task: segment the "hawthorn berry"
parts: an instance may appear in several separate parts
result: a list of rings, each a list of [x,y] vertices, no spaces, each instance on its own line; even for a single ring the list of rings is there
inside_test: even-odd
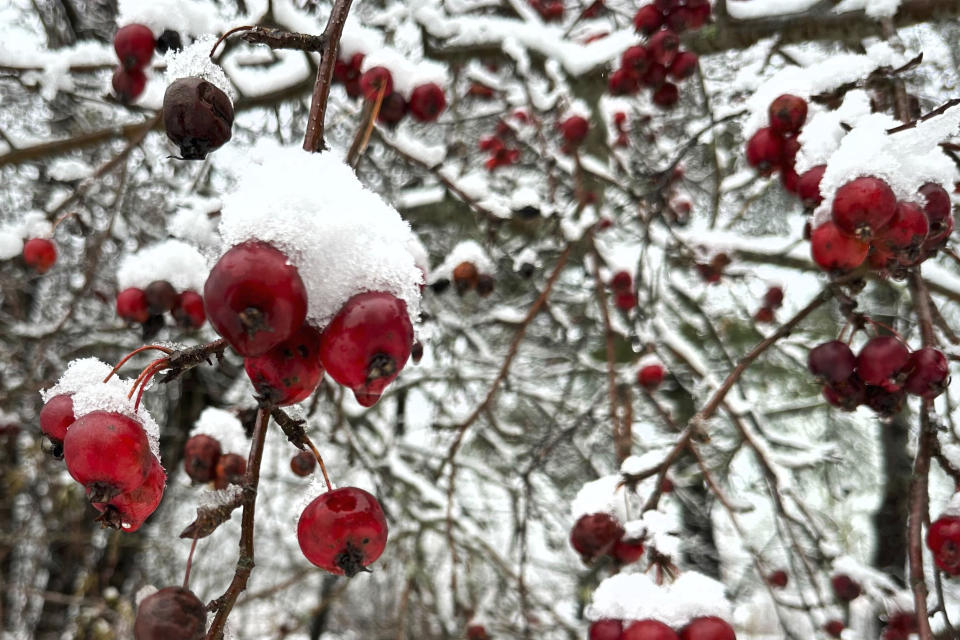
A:
[[[628,291],[632,289],[632,275],[627,271],[622,270],[615,273],[610,282],[611,288],[615,291]]]
[[[838,189],[834,197],[832,212],[832,218],[838,229],[844,233],[864,240],[868,240],[878,234],[890,221],[896,212],[897,200],[891,188],[884,180],[870,176],[862,176],[846,183]]]
[[[637,374],[637,381],[639,385],[650,391],[652,391],[659,387],[663,381],[665,376],[665,369],[660,363],[651,363],[640,368]]]
[[[640,82],[645,86],[654,89],[656,89],[663,85],[666,80],[667,74],[667,67],[659,63],[656,62],[651,64],[646,73],[640,77]]]
[[[102,514],[95,519],[104,526],[108,526],[127,532],[133,532],[138,530],[159,505],[162,499],[167,477],[160,462],[151,455],[151,464],[145,480],[140,486],[132,491],[115,496],[106,503],[93,502],[92,505]]]
[[[476,287],[476,293],[481,298],[489,296],[495,290],[495,280],[490,274],[479,274],[477,278]]]
[[[612,552],[613,557],[622,565],[631,564],[638,561],[643,555],[645,547],[642,540],[638,539],[629,540],[625,539],[620,539],[614,546]]]
[[[233,106],[227,94],[211,83],[199,77],[184,77],[176,80],[167,87],[164,96],[162,110],[165,130],[169,140],[179,147],[182,158],[188,160],[201,160],[231,139],[234,116]]]
[[[297,533],[301,551],[311,563],[331,573],[352,577],[379,558],[385,547],[388,535],[386,519],[378,501],[368,492],[355,487],[346,487],[329,491],[314,499],[302,513],[298,523]]]
[[[883,640],[908,640],[910,634],[917,632],[918,627],[916,615],[912,612],[905,611],[902,611],[891,614],[888,618],[886,626],[884,631]]]
[[[56,263],[57,253],[56,247],[52,241],[44,238],[32,238],[24,244],[22,255],[25,263],[39,274],[45,273]]]
[[[484,626],[479,624],[472,624],[467,626],[466,632],[467,640],[489,640],[489,636]]]
[[[668,29],[664,29],[651,36],[647,45],[650,53],[654,61],[665,67],[669,67],[673,62],[679,53],[680,41],[679,37],[672,31]]]
[[[651,57],[647,48],[642,45],[634,45],[626,49],[621,56],[621,67],[638,75],[644,74],[651,65]]]
[[[931,550],[937,568],[951,576],[960,575],[960,517],[941,515],[929,528],[927,538],[927,546]]]
[[[921,248],[925,251],[931,251],[939,249],[945,245],[953,231],[955,223],[952,216],[949,216],[941,222],[934,224],[931,222],[930,231]]]
[[[795,134],[799,132],[806,120],[808,108],[807,103],[803,98],[790,94],[782,94],[772,101],[768,110],[770,128],[775,132],[782,135],[789,134]]]
[[[711,8],[709,2],[698,0],[688,0],[687,7],[691,12],[688,22],[689,29],[694,30],[698,29],[708,22],[711,12]]]
[[[841,638],[842,633],[846,627],[840,620],[831,620],[825,624],[823,628],[826,633],[832,637],[837,639]]]
[[[781,307],[784,299],[784,293],[782,288],[778,286],[773,286],[768,289],[763,298],[764,306],[774,309]]]
[[[401,121],[408,111],[408,105],[404,97],[398,92],[394,91],[387,95],[383,98],[378,116],[379,121],[391,127],[393,127]]]
[[[114,37],[114,48],[123,68],[129,70],[142,68],[148,64],[154,53],[155,41],[152,31],[144,25],[135,23],[119,28]]]
[[[769,307],[764,306],[756,311],[753,317],[756,323],[772,323],[775,319],[775,311]]]
[[[931,228],[931,233],[938,233],[941,229],[939,225],[943,224],[947,218],[951,218],[951,202],[950,197],[946,190],[937,183],[929,182],[924,184],[919,188],[918,192],[924,199],[924,211],[927,215]]]
[[[634,72],[629,69],[623,68],[619,68],[610,74],[608,81],[608,91],[613,95],[626,95],[635,93],[638,91],[640,83],[640,77]]]
[[[558,126],[566,143],[572,146],[578,146],[586,139],[589,129],[589,123],[587,119],[581,116],[575,115],[569,117],[560,123]]]
[[[221,444],[217,439],[205,434],[197,434],[188,439],[184,447],[184,471],[194,482],[203,483],[211,482],[215,479],[217,464],[222,453]]]
[[[820,184],[824,173],[826,169],[826,165],[817,165],[800,175],[797,184],[797,194],[806,208],[814,208],[822,202],[822,196],[820,192]]]
[[[679,100],[679,89],[675,84],[668,82],[664,82],[660,87],[656,89],[652,95],[652,102],[657,106],[661,108],[669,108],[675,105]]]
[[[205,605],[190,591],[181,587],[166,587],[146,598],[139,605],[134,627],[134,640],[201,640],[205,637],[207,615]]]
[[[749,140],[746,147],[746,158],[749,165],[755,168],[763,175],[771,175],[780,165],[782,154],[783,140],[769,126],[758,130]]]
[[[111,82],[113,90],[118,100],[122,104],[129,104],[141,95],[146,86],[147,80],[145,73],[140,68],[125,69],[119,66],[114,72]]]
[[[856,358],[849,346],[841,341],[833,340],[819,345],[810,351],[808,358],[808,366],[811,373],[819,380],[831,385],[837,385],[847,382],[854,372],[857,363]]]
[[[621,640],[623,628],[622,621],[614,619],[603,619],[593,622],[590,626],[588,632],[588,640]]]
[[[145,292],[141,289],[136,287],[130,287],[118,293],[116,300],[116,311],[118,316],[123,319],[131,322],[142,323],[146,321],[151,313],[148,310],[148,304]]]
[[[351,389],[360,405],[369,407],[376,403],[386,386],[396,378],[409,357],[413,339],[413,330],[407,311],[405,302],[386,292],[364,292],[349,299],[321,334],[320,359],[325,369],[334,380]]]
[[[675,631],[662,622],[650,619],[646,619],[633,622],[624,629],[623,633],[620,637],[620,640],[677,640],[678,636]]]
[[[204,302],[202,296],[196,292],[191,290],[187,290],[179,294],[176,299],[172,312],[173,317],[176,321],[178,326],[184,329],[197,329],[204,325],[206,318],[204,307]]]
[[[246,470],[246,459],[239,454],[231,453],[220,455],[215,468],[214,477],[214,488],[218,490],[226,488],[228,484],[242,484]]]
[[[465,261],[458,264],[453,270],[453,280],[457,293],[461,295],[467,291],[475,288],[479,275],[476,265],[473,262]]]
[[[307,309],[306,290],[297,270],[282,252],[263,242],[249,241],[229,249],[213,267],[205,283],[203,296],[206,315],[214,329],[242,356],[248,357],[261,355],[288,338],[303,325]]]
[[[616,293],[615,298],[615,306],[622,311],[627,312],[636,307],[638,302],[636,294],[631,291],[621,291]]]
[[[75,421],[72,397],[68,394],[61,394],[51,398],[45,403],[40,412],[39,417],[41,432],[48,437],[57,449],[62,450],[62,444],[69,428]]]
[[[669,68],[669,75],[674,79],[678,81],[691,77],[695,72],[697,68],[699,60],[697,54],[687,51],[682,51],[677,56]]]
[[[828,221],[811,231],[811,250],[813,261],[826,271],[848,271],[854,269],[862,264],[866,258],[870,247],[868,243],[842,232],[834,222]]]
[[[766,576],[766,582],[771,586],[777,588],[785,588],[788,583],[788,574],[783,570],[777,570]]]
[[[160,315],[173,309],[175,305],[177,297],[176,291],[168,281],[163,280],[150,283],[144,290],[144,292],[148,307],[147,308],[150,315]]]
[[[696,13],[692,8],[685,6],[682,6],[673,8],[666,17],[666,26],[677,33],[681,33],[694,27],[698,20]]]
[[[305,477],[311,474],[314,470],[316,466],[316,459],[312,452],[308,451],[300,451],[291,458],[290,466],[293,473],[298,476]]]
[[[651,3],[640,8],[633,17],[633,24],[637,32],[643,35],[648,36],[659,30],[663,23],[663,17],[660,11]]]
[[[365,99],[370,100],[374,100],[381,91],[385,97],[393,92],[393,84],[392,75],[389,70],[382,66],[375,66],[363,73],[360,78],[360,85],[362,93]]]
[[[903,387],[907,392],[927,399],[931,399],[941,394],[946,388],[948,382],[949,370],[946,358],[942,351],[929,347],[924,347],[910,354],[905,369],[908,373]]]
[[[323,368],[320,362],[320,333],[310,325],[304,324],[296,333],[264,354],[244,359],[244,366],[260,400],[275,406],[283,406],[302,401],[315,390],[323,376]]]
[[[409,105],[410,112],[414,118],[421,122],[431,122],[437,119],[446,107],[446,99],[443,89],[438,85],[434,83],[429,83],[415,87],[411,94]]]
[[[831,579],[831,585],[835,595],[840,601],[849,602],[860,596],[862,590],[860,585],[846,574],[836,574]]]
[[[725,621],[718,617],[699,617],[693,620],[681,630],[679,636],[680,640],[736,640],[736,636],[732,627]]]
[[[892,251],[897,252],[904,252],[909,255],[918,253],[929,232],[929,226],[927,216],[918,204],[910,202],[897,202],[895,214],[886,227],[880,231],[877,237],[878,241]]]
[[[614,546],[622,537],[624,533],[624,529],[614,516],[601,512],[581,516],[577,521],[571,531],[570,538],[571,545],[581,556],[584,562],[590,562],[612,550]]]
[[[857,372],[859,377],[865,384],[880,387],[888,391],[896,391],[900,389],[905,377],[901,375],[909,360],[909,351],[900,340],[891,336],[877,336],[869,340],[862,348],[857,357]]]
[[[106,502],[115,496],[132,491],[142,485],[150,469],[152,456],[146,434],[138,421],[122,414],[103,411],[95,411],[80,417],[71,425],[64,438],[64,458],[68,472],[79,483],[88,489],[91,502]]]

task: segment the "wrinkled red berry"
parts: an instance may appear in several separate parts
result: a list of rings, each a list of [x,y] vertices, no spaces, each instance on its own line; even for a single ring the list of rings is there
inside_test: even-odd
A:
[[[225,488],[230,484],[242,484],[246,471],[246,460],[243,456],[233,453],[228,453],[220,456],[217,462],[214,473],[214,488],[219,490]]]
[[[831,578],[831,584],[835,595],[840,601],[849,602],[860,596],[861,592],[861,586],[851,578],[845,574],[837,574]]]
[[[570,542],[573,547],[581,556],[585,562],[589,562],[611,551],[616,543],[623,537],[624,530],[616,518],[607,513],[596,513],[581,516],[574,525],[570,537]]]
[[[906,366],[909,359],[909,351],[897,338],[890,336],[878,336],[869,340],[862,348],[857,358],[857,372],[859,377],[865,384],[880,387],[888,391],[896,391],[900,389],[903,383],[901,372]]]
[[[924,347],[910,354],[905,369],[908,372],[904,387],[907,392],[927,399],[931,399],[941,394],[946,388],[949,376],[949,370],[946,358],[942,351],[929,347]]]
[[[296,403],[307,398],[315,390],[323,376],[323,368],[320,362],[320,333],[310,325],[304,324],[299,331],[264,354],[244,359],[244,366],[248,376],[261,400],[277,406],[283,406]]]
[[[783,94],[774,99],[770,105],[768,111],[770,128],[775,132],[782,135],[787,134],[795,134],[799,132],[806,120],[808,108],[807,103],[803,98],[790,94]]]
[[[890,221],[896,212],[897,200],[891,188],[884,180],[869,176],[863,176],[846,183],[839,188],[833,198],[832,217],[839,230],[846,234],[867,240],[878,234]]]
[[[113,90],[119,102],[123,104],[128,104],[132,102],[141,95],[146,85],[147,79],[145,74],[142,70],[137,68],[131,69],[125,69],[118,67],[113,74],[111,82]]]
[[[68,394],[60,394],[49,399],[42,408],[39,415],[39,420],[42,433],[46,435],[54,445],[62,445],[68,429],[75,421],[72,397]]]
[[[125,415],[103,411],[96,411],[78,418],[70,427],[64,439],[64,457],[67,469],[73,478],[89,490],[89,496],[92,502],[106,502],[117,495],[130,492],[142,485],[151,467],[152,456],[146,434],[139,422]]]
[[[184,447],[184,468],[187,475],[194,481],[200,483],[205,483],[213,481],[216,474],[216,470],[222,451],[220,441],[205,434],[197,434],[188,439]]]
[[[949,575],[954,576],[960,575],[960,517],[954,516],[940,516],[929,528],[927,538],[927,545],[933,556],[937,567]]]
[[[154,53],[155,41],[152,31],[144,25],[135,23],[119,28],[114,37],[114,49],[124,69],[140,69],[148,64]]]
[[[877,236],[877,241],[884,245],[890,250],[896,252],[904,252],[910,255],[918,252],[929,231],[928,219],[919,205],[911,202],[897,202],[895,214],[888,224]]]
[[[410,112],[416,120],[423,122],[431,122],[437,119],[446,107],[446,99],[443,89],[438,85],[434,83],[429,83],[415,87],[411,95],[409,106]]]
[[[38,273],[42,274],[46,272],[55,264],[57,257],[57,252],[56,247],[52,241],[42,238],[32,238],[24,244],[22,255],[24,262]]]
[[[233,106],[227,94],[211,83],[199,77],[184,77],[176,80],[167,87],[164,96],[162,109],[164,126],[168,138],[179,147],[182,158],[188,160],[201,160],[231,139],[234,116]]]
[[[134,640],[203,640],[206,632],[206,607],[192,592],[181,587],[166,587],[144,599],[139,606],[134,627]]]
[[[826,271],[848,271],[854,269],[862,264],[866,258],[870,247],[869,243],[862,241],[855,237],[845,234],[832,222],[828,221],[813,230],[811,234],[811,250],[813,261]]]
[[[385,547],[388,535],[386,519],[379,503],[373,495],[359,488],[345,487],[324,493],[312,501],[302,513],[298,523],[297,534],[301,550],[306,558],[315,565],[331,573],[352,577],[379,558]]]
[[[204,325],[206,318],[204,307],[204,302],[202,296],[195,291],[187,290],[177,296],[172,312],[173,317],[176,321],[178,326],[185,329],[197,329]]]

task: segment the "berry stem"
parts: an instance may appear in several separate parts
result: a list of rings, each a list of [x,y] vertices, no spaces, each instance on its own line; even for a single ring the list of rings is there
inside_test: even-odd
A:
[[[193,537],[191,547],[186,565],[183,583],[183,589],[188,591],[190,574],[191,573],[192,563],[199,535],[199,527]]]
[[[348,152],[346,159],[346,163],[350,166],[356,168],[356,164],[359,158],[364,152],[368,144],[374,128],[376,120],[379,114],[386,91],[386,84],[380,87],[374,101],[365,101],[363,111],[361,117],[361,123],[356,136]]]
[[[328,492],[333,490],[332,484],[330,480],[324,463],[320,453],[308,436],[304,435],[303,439],[314,455],[320,467]]]
[[[881,322],[872,319],[866,316],[865,320],[870,324],[876,327],[882,328],[899,341],[903,344],[907,345],[906,341],[903,338],[898,332],[891,327]]]
[[[168,362],[166,358],[162,358],[154,361],[144,368],[135,380],[128,395],[128,398],[132,398],[137,388],[143,380],[145,376],[149,374],[154,367],[159,363],[164,362]]]
[[[105,383],[132,357],[137,354],[149,350],[158,350],[170,355],[174,350],[158,345],[144,345],[129,353],[120,360],[103,381]]]
[[[149,381],[152,377],[167,365],[159,361],[151,365],[149,374],[144,377],[141,383],[134,406],[134,412],[138,411],[143,393]]]
[[[324,121],[330,88],[332,84],[334,67],[337,59],[337,52],[343,28],[353,0],[336,0],[332,8],[328,22],[321,37],[325,38],[325,44],[314,87],[303,146],[307,152],[318,152],[326,148],[324,137]]]
[[[247,26],[241,26],[230,29],[218,38],[211,49],[209,57],[212,60],[219,45],[229,37],[229,36],[242,31],[249,31],[256,27],[252,25]]]

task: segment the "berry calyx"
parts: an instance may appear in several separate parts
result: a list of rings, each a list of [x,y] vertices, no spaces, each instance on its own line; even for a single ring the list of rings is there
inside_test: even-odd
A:
[[[868,240],[878,234],[890,221],[896,213],[897,199],[889,185],[884,180],[870,176],[863,176],[846,183],[839,188],[834,197],[832,212],[832,218],[839,230],[848,235],[855,236],[863,240]]]
[[[42,408],[39,415],[39,420],[42,433],[50,439],[54,446],[55,452],[62,453],[62,444],[69,428],[75,421],[72,397],[68,394],[60,394],[49,399]]]
[[[711,616],[707,617],[696,618],[683,628],[679,634],[680,640],[736,640],[736,636],[734,630],[727,622],[720,618]]]
[[[393,84],[392,75],[389,70],[382,66],[376,66],[363,73],[360,79],[360,85],[362,93],[365,99],[370,100],[375,100],[379,92],[382,90],[385,97],[393,92]]]
[[[446,107],[446,99],[443,89],[438,85],[434,83],[429,83],[415,87],[411,95],[409,105],[410,112],[414,118],[421,122],[431,122],[437,119]]]
[[[323,332],[320,347],[320,359],[327,372],[337,382],[351,389],[360,405],[369,407],[376,403],[386,386],[398,376],[409,357],[413,340],[413,329],[407,311],[405,302],[386,292],[366,292],[354,296],[347,301]]]
[[[263,242],[250,241],[230,248],[213,267],[205,283],[203,297],[207,317],[215,330],[242,356],[249,357],[261,355],[288,338],[302,326],[306,316],[307,298],[306,290],[297,270],[282,252]]]
[[[816,207],[822,202],[823,198],[820,191],[820,185],[824,173],[826,169],[826,165],[817,165],[800,175],[797,184],[797,194],[806,208],[811,209]]]
[[[777,169],[781,161],[783,141],[771,128],[767,127],[758,130],[749,140],[746,147],[746,159],[749,165],[757,169],[761,175],[770,175]]]
[[[878,336],[869,340],[863,347],[857,357],[857,372],[860,379],[866,384],[880,387],[891,392],[899,390],[903,383],[905,376],[901,376],[901,372],[906,366],[909,359],[909,351],[897,338],[890,336]]]
[[[173,309],[175,305],[177,297],[176,291],[168,281],[163,280],[150,283],[144,290],[145,297],[147,302],[149,315],[160,315]]]
[[[831,584],[835,595],[840,601],[849,602],[860,596],[862,590],[860,585],[846,574],[837,574],[831,578]]]
[[[214,474],[214,488],[219,490],[225,488],[230,484],[242,484],[246,470],[246,459],[238,454],[232,453],[228,453],[220,456],[217,462]]]
[[[908,372],[904,387],[907,392],[930,400],[944,392],[948,383],[949,371],[947,360],[942,351],[929,347],[925,347],[910,354],[904,370]]]
[[[182,158],[188,160],[201,160],[231,139],[234,116],[233,106],[227,94],[211,83],[199,77],[187,77],[178,79],[168,86],[165,92],[162,107],[164,127],[168,138],[179,147]]]
[[[119,28],[114,37],[114,48],[123,68],[129,70],[134,69],[138,70],[148,64],[154,53],[155,41],[152,31],[144,25],[135,23]]]
[[[135,287],[129,287],[118,294],[116,300],[116,312],[119,317],[129,322],[142,323],[146,322],[150,314],[146,294],[142,289]]]
[[[127,532],[137,531],[160,504],[163,495],[167,477],[159,461],[151,455],[152,461],[147,476],[142,485],[133,491],[116,496],[107,503],[93,502],[93,506],[102,514],[95,519],[105,527],[111,527]]]
[[[90,502],[107,502],[115,496],[132,491],[142,485],[150,469],[152,458],[147,437],[139,421],[124,415],[103,411],[96,411],[78,418],[70,427],[64,439],[64,456],[67,470],[74,479],[88,489]]]
[[[118,67],[113,74],[111,82],[113,90],[118,100],[122,104],[129,104],[140,96],[145,88],[147,80],[145,73],[140,68],[128,69]]]
[[[621,640],[678,640],[678,635],[671,628],[662,622],[650,619],[645,619],[633,622],[625,628],[621,636]]]
[[[571,546],[580,554],[584,562],[590,562],[602,555],[606,555],[623,536],[624,530],[616,518],[609,514],[601,512],[581,516],[574,525],[570,535]]]
[[[808,366],[811,373],[825,384],[838,385],[847,382],[853,374],[857,363],[856,358],[849,346],[840,341],[834,340],[819,345],[810,351],[808,358]]]
[[[927,546],[931,551],[938,568],[951,576],[960,575],[960,517],[954,516],[940,516],[929,528],[927,538]]]
[[[806,120],[808,108],[807,103],[803,98],[790,94],[783,94],[774,99],[768,109],[770,128],[775,132],[782,135],[798,133]]]
[[[205,605],[190,591],[181,587],[166,587],[144,599],[139,606],[134,627],[134,640],[201,640],[205,636],[207,615]]]
[[[640,368],[637,374],[637,381],[640,386],[650,391],[657,389],[663,381],[665,376],[665,370],[662,364],[656,363],[652,363],[644,366]]]
[[[310,325],[304,324],[299,331],[264,354],[256,357],[248,357],[244,359],[244,367],[261,401],[277,406],[283,406],[296,403],[308,397],[315,390],[323,375],[323,368],[320,362],[320,333]]]
[[[603,619],[593,622],[590,626],[588,632],[588,640],[621,640],[623,628],[622,621],[614,619]]]
[[[197,434],[188,439],[184,447],[184,471],[194,482],[205,483],[213,481],[215,477],[217,467],[222,451],[219,440],[204,434]]]
[[[571,116],[560,123],[558,126],[566,143],[571,146],[578,146],[585,140],[589,130],[589,122],[581,116]]]
[[[316,459],[312,452],[308,451],[300,451],[291,458],[290,466],[293,473],[298,476],[305,477],[311,474],[314,470],[316,466]]]
[[[176,321],[178,326],[184,329],[198,329],[205,323],[206,317],[204,306],[204,302],[202,296],[194,291],[188,290],[179,294],[176,299],[172,312],[173,317]]]
[[[664,29],[652,35],[649,41],[647,47],[654,61],[665,67],[669,67],[677,56],[679,52],[680,40],[678,36],[672,31],[668,29]]]
[[[22,255],[24,262],[30,267],[40,274],[46,273],[56,262],[57,254],[56,247],[52,241],[44,238],[32,238],[24,244]]]
[[[849,271],[861,265],[867,257],[870,247],[869,243],[842,232],[834,222],[828,221],[813,230],[811,234],[811,252],[814,262],[827,272]]]
[[[331,573],[353,577],[379,558],[385,547],[388,533],[386,519],[378,501],[368,492],[355,487],[344,487],[327,492],[314,499],[302,513],[298,523],[297,534],[301,550],[306,558],[315,565]]]

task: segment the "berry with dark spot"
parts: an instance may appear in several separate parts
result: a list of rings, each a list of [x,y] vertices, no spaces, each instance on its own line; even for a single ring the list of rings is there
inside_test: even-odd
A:
[[[152,456],[146,434],[138,421],[122,414],[96,410],[79,418],[71,425],[64,438],[64,458],[68,472],[75,480],[88,489],[91,502],[106,502],[118,495],[132,491],[142,485],[150,469]]]
[[[314,499],[302,513],[298,523],[297,534],[301,550],[306,558],[315,565],[331,573],[353,577],[379,558],[385,547],[388,535],[386,519],[378,501],[368,492],[355,487],[344,487],[327,492]]]
[[[206,483],[214,480],[218,463],[222,453],[220,441],[206,434],[197,434],[188,439],[184,447],[184,469],[187,475],[194,481],[200,483]]]
[[[135,23],[119,28],[114,37],[114,48],[123,68],[128,70],[133,69],[141,69],[148,64],[154,53],[155,40],[152,31],[144,25]]]
[[[603,512],[580,516],[570,533],[570,542],[572,546],[581,556],[585,562],[589,562],[612,551],[615,544],[623,537],[624,529],[614,516]]]
[[[261,400],[275,406],[284,406],[304,400],[315,390],[323,376],[323,368],[320,361],[320,333],[310,325],[304,324],[296,333],[264,354],[244,359],[244,366],[247,374]]]
[[[300,451],[291,458],[290,466],[293,473],[298,476],[305,477],[313,473],[316,466],[316,459],[311,451]]]

